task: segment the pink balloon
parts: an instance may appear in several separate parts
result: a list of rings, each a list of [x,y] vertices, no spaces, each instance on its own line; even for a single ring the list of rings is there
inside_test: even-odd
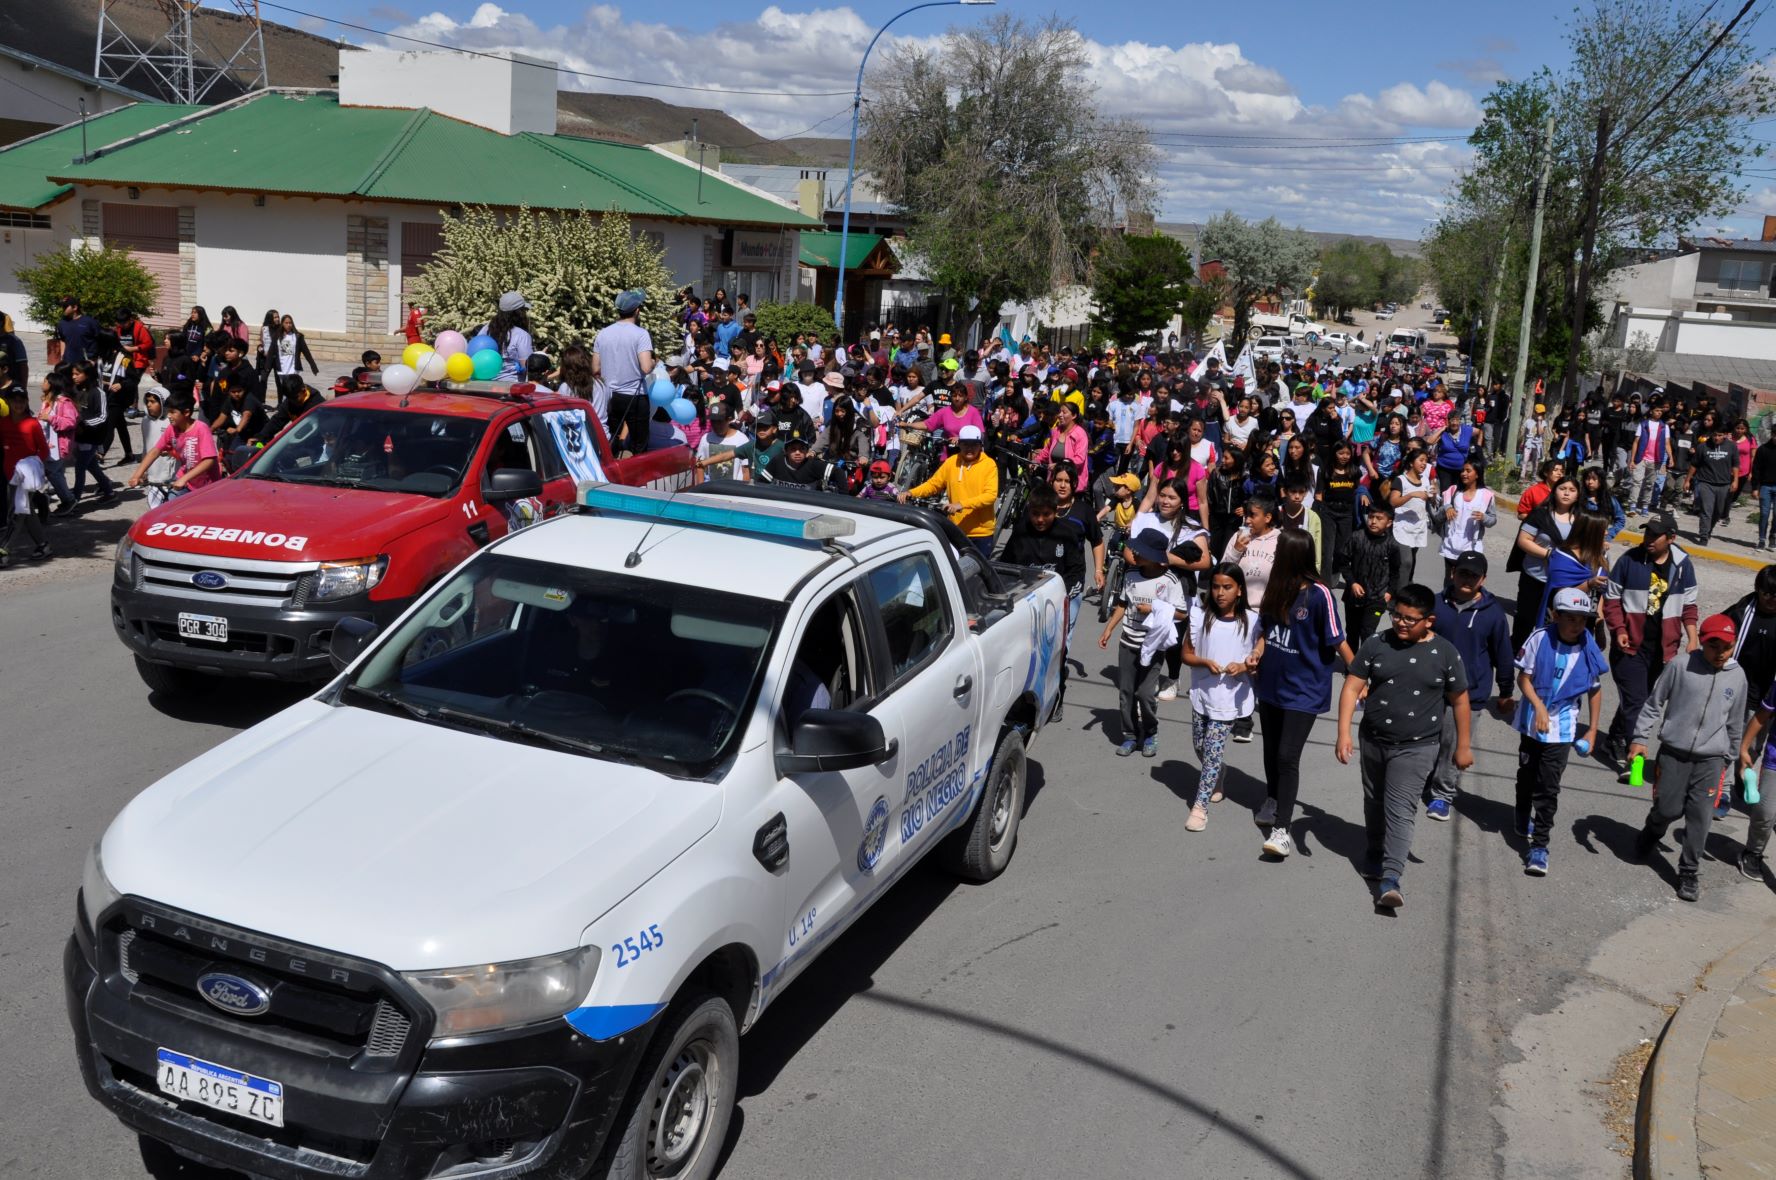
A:
[[[455,330],[447,329],[438,333],[433,346],[436,352],[444,358],[454,354],[467,351],[467,341],[463,334]]]

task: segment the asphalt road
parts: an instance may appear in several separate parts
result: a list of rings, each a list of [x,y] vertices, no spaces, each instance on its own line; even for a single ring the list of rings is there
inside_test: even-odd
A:
[[[1643,1034],[1634,1024],[1552,1016],[1602,945],[1631,960],[1662,955],[1674,980],[1689,980],[1711,954],[1686,928],[1770,903],[1767,890],[1711,863],[1700,908],[1672,900],[1673,872],[1624,860],[1647,801],[1593,764],[1575,764],[1566,781],[1549,879],[1525,878],[1509,822],[1515,742],[1504,724],[1488,719],[1455,823],[1420,822],[1403,911],[1379,914],[1352,860],[1363,848],[1359,781],[1333,758],[1330,720],[1315,729],[1304,776],[1298,856],[1264,863],[1250,812],[1263,795],[1260,744],[1232,746],[1229,794],[1200,835],[1182,829],[1196,777],[1184,702],[1165,705],[1159,759],[1113,757],[1114,698],[1103,653],[1087,648],[1063,720],[1034,746],[1030,800],[1012,868],[987,887],[960,886],[933,869],[913,872],[804,976],[743,1042],[742,1098],[725,1177],[1086,1176],[1344,1177],[1525,1175],[1595,1175],[1624,1175],[1594,1101],[1578,1095],[1592,1072]],[[11,690],[0,714],[0,890],[9,901],[0,919],[0,1175],[83,1178],[145,1175],[136,1141],[81,1089],[63,1008],[60,964],[84,852],[128,797],[189,758],[291,701],[291,693],[241,685],[197,703],[148,698],[106,621],[106,584],[93,562],[30,585],[0,576],[0,640]],[[1702,569],[1705,609],[1722,605],[1749,586],[1750,572],[1712,563]],[[1549,1127],[1513,1132],[1511,1070],[1521,1105],[1541,1083],[1567,1089],[1527,1103]],[[1554,1036],[1512,1037],[1539,1019],[1571,1032],[1577,1049]],[[1736,816],[1714,847],[1730,854],[1745,821]],[[1665,932],[1642,948],[1635,932],[1651,921]]]

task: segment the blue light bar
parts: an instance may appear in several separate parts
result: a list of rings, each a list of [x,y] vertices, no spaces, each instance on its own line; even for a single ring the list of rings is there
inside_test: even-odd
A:
[[[856,521],[846,517],[751,502],[742,508],[725,499],[604,483],[583,482],[578,488],[578,502],[587,508],[656,520],[799,540],[822,541],[850,536],[856,532]]]

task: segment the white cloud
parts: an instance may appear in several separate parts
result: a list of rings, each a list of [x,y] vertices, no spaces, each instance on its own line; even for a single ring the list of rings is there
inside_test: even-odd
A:
[[[1230,43],[1194,42],[1175,46],[1133,41],[1111,44],[1087,40],[1088,70],[1104,113],[1137,119],[1151,128],[1163,156],[1160,169],[1161,218],[1200,221],[1226,207],[1257,218],[1271,214],[1317,229],[1417,237],[1468,151],[1460,142],[1364,146],[1355,140],[1472,129],[1480,115],[1473,94],[1440,80],[1395,82],[1373,94],[1352,94],[1330,107],[1307,104],[1283,74]],[[475,50],[514,50],[558,61],[566,69],[686,85],[773,92],[751,95],[634,86],[563,74],[566,88],[637,93],[684,105],[721,108],[767,137],[795,134],[824,116],[833,116],[815,134],[842,136],[857,63],[877,25],[848,6],[794,11],[773,3],[755,14],[736,7],[733,20],[692,28],[670,23],[669,8],[625,11],[609,2],[584,8],[573,23],[541,28],[525,14],[482,2],[464,20],[436,10],[393,31]],[[785,95],[784,91],[833,91],[829,96]],[[898,39],[889,35],[875,49],[880,56]]]

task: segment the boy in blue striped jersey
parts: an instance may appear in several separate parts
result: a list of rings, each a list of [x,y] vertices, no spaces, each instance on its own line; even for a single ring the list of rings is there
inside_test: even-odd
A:
[[[1551,604],[1551,621],[1533,631],[1519,651],[1516,662],[1521,700],[1512,724],[1520,736],[1515,811],[1516,831],[1531,841],[1524,867],[1528,875],[1545,876],[1548,870],[1548,846],[1557,809],[1560,784],[1573,743],[1581,738],[1579,715],[1581,698],[1588,703],[1588,722],[1581,737],[1587,748],[1596,744],[1601,704],[1601,678],[1607,670],[1606,659],[1588,630],[1593,618],[1591,597],[1575,586],[1556,591]]]

